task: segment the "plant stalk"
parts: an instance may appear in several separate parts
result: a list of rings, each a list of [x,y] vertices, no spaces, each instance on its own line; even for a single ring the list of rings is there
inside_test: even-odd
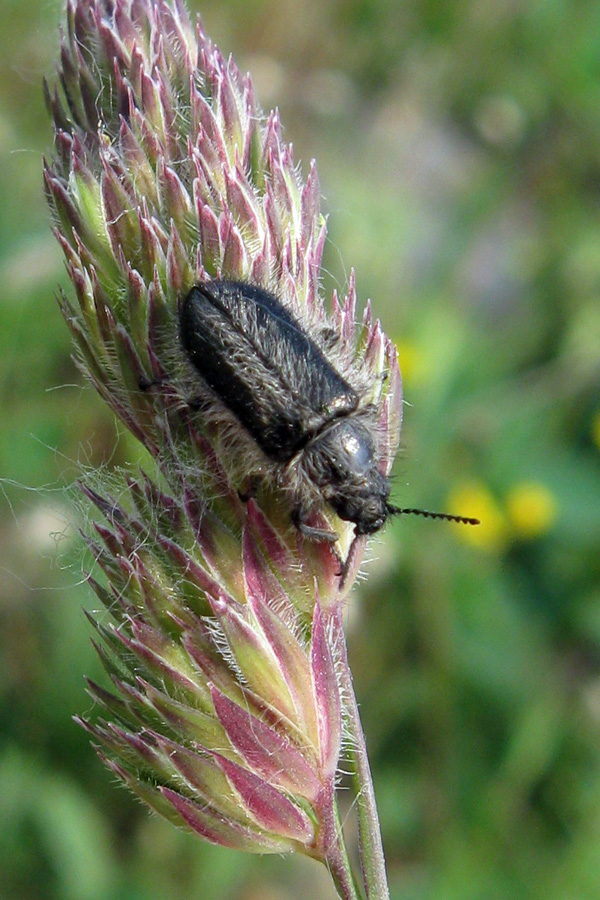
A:
[[[340,671],[345,701],[346,724],[350,735],[354,785],[358,823],[359,843],[362,873],[366,896],[370,900],[389,900],[389,894],[381,832],[365,738],[353,685],[352,676],[348,661],[345,635],[343,630],[340,611],[336,616],[332,616],[332,623],[336,631],[337,646],[340,654]]]
[[[319,805],[321,826],[319,838],[319,852],[318,857],[324,862],[328,869],[337,890],[340,900],[364,900],[364,895],[357,883],[350,861],[344,839],[335,792],[335,787],[333,780],[321,793]]]

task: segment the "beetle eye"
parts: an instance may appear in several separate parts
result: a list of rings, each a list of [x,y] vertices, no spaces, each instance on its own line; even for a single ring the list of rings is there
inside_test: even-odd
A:
[[[344,448],[349,456],[356,456],[359,452],[361,445],[359,441],[355,435],[347,435],[344,441]]]
[[[345,428],[341,443],[345,453],[349,458],[348,463],[352,470],[357,473],[371,468],[373,461],[373,449],[367,433],[355,426]]]

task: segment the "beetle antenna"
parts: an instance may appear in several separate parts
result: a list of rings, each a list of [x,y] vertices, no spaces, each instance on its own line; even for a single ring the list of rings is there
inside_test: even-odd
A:
[[[480,520],[476,518],[426,510],[413,508],[400,508],[387,503],[387,512],[391,515],[415,515],[427,518],[438,519],[462,524],[475,526],[480,524]]]

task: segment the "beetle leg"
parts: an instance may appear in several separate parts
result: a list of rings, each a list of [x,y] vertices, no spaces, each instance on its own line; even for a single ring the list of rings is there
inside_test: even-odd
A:
[[[296,506],[292,513],[292,521],[295,526],[303,536],[312,541],[333,544],[337,541],[339,536],[336,532],[329,529],[312,526],[307,523],[307,511],[301,506]]]
[[[241,502],[246,503],[251,499],[255,497],[261,484],[262,479],[260,475],[256,474],[247,477],[245,486],[238,489],[238,496]]]
[[[150,380],[146,377],[142,375],[139,379],[138,384],[140,391],[145,392],[155,387],[163,384],[169,380],[169,377],[166,375],[155,378]]]

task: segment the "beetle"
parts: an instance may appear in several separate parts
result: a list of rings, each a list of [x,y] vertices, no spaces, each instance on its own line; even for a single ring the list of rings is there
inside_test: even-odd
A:
[[[215,402],[229,410],[230,422],[239,424],[259,453],[261,471],[270,471],[293,495],[292,519],[299,531],[311,539],[335,542],[337,533],[308,524],[311,512],[326,503],[341,519],[353,523],[356,537],[379,531],[391,514],[410,513],[466,521],[472,520],[421,510],[400,509],[389,503],[390,481],[380,470],[377,446],[377,409],[364,401],[364,389],[352,383],[328,359],[325,341],[313,336],[280,299],[262,287],[238,281],[210,280],[193,286],[179,307],[179,334],[182,348],[200,379],[208,411]]]

